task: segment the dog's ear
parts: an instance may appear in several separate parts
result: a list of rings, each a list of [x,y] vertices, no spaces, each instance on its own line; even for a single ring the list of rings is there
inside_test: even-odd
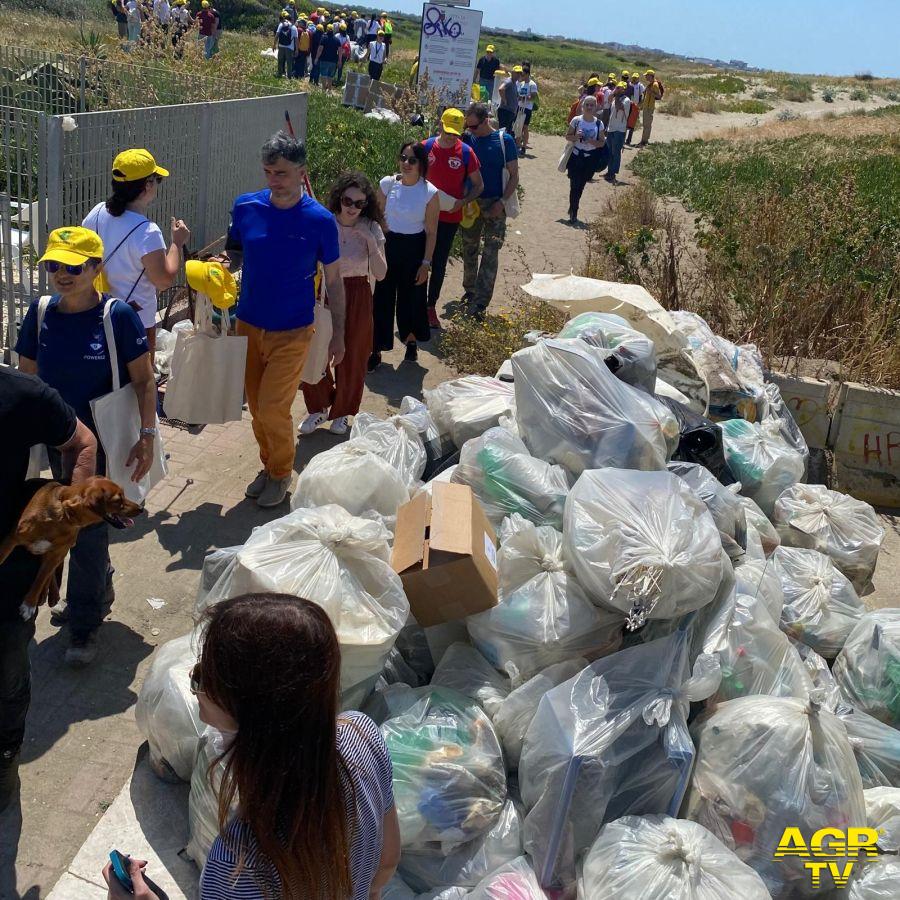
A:
[[[82,496],[75,496],[62,501],[63,513],[66,519],[70,521],[77,518],[84,505]]]

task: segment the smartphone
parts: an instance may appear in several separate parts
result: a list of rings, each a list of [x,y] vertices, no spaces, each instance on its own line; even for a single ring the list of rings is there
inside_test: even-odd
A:
[[[134,886],[129,874],[129,857],[124,855],[119,851],[114,849],[110,853],[110,859],[112,866],[113,873],[120,884],[127,892],[133,894],[134,890]]]

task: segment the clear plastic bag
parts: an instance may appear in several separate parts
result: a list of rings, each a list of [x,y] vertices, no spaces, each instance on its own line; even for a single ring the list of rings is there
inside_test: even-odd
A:
[[[887,787],[900,787],[900,731],[884,723],[864,712],[844,702],[838,702],[834,710],[835,714],[843,722],[856,758],[864,788]]]
[[[349,444],[369,450],[397,470],[408,489],[414,488],[421,479],[425,469],[427,458],[423,442],[416,431],[393,419],[383,420],[369,413],[361,412],[356,415],[350,432]]]
[[[884,537],[884,531],[873,508],[869,504],[820,485],[797,484],[780,495],[774,505],[773,520],[784,545],[818,550],[830,557],[839,570],[849,578],[860,597],[870,589],[880,547]]]
[[[886,608],[872,611],[864,615],[850,634],[835,661],[832,671],[841,691],[850,704],[895,728],[900,728],[900,609]]]
[[[800,481],[805,475],[805,464],[802,455],[786,443],[779,433],[777,423],[765,422],[756,424],[742,419],[730,419],[720,423],[723,433],[726,460],[735,477],[740,481],[742,493],[754,500],[766,515],[771,516],[776,500],[783,491]]]
[[[697,823],[662,815],[627,816],[605,825],[585,858],[578,896],[580,900],[736,900],[770,900],[770,894],[762,880],[754,870],[740,861],[721,841]]]
[[[704,466],[688,462],[670,462],[667,468],[683,480],[706,505],[719,531],[723,548],[732,560],[739,559],[746,551],[746,513],[735,492],[727,488]]]
[[[561,467],[552,465],[531,455],[522,440],[501,426],[487,430],[482,436],[466,442],[460,453],[460,461],[451,478],[454,483],[469,484],[480,501],[489,519],[496,528],[507,515],[520,514],[536,524],[561,528],[565,499],[569,487],[565,472]]]
[[[744,508],[747,525],[756,529],[760,538],[762,549],[766,557],[771,556],[775,549],[781,544],[781,540],[776,529],[756,502],[749,497],[739,495],[738,499]]]
[[[835,716],[814,703],[793,698],[746,696],[720,705],[712,715],[699,721],[694,732],[698,756],[683,810],[686,816],[702,825],[758,872],[775,899],[822,893],[810,889],[810,873],[799,856],[774,858],[774,851],[787,827],[796,827],[806,837],[823,827],[836,825],[841,828],[863,826],[865,814],[861,780],[845,729]],[[827,873],[822,873],[823,891],[829,887]],[[833,859],[841,868],[845,861],[837,857]]]
[[[233,561],[243,545],[237,545],[229,547],[211,550],[206,553],[202,566],[195,604],[197,609],[205,608],[207,596],[226,569]]]
[[[255,529],[220,577],[198,610],[228,598],[255,592],[277,592],[303,597],[324,608],[335,627],[341,647],[341,686],[346,709],[355,700],[360,703],[382,669],[397,636],[409,616],[409,606],[401,582],[389,564],[388,532],[376,522],[357,518],[338,506],[331,505],[312,509],[300,509]],[[363,690],[348,694],[351,689],[361,686]]]
[[[864,796],[867,820],[867,826],[880,831],[878,845],[882,851],[893,853],[900,851],[900,788],[888,786],[875,786],[864,790]]]
[[[417,435],[423,444],[428,462],[436,460],[441,456],[442,445],[439,431],[426,406],[423,402],[411,396],[403,396],[398,413],[390,417],[389,421],[413,434]]]
[[[564,521],[564,545],[578,580],[594,601],[627,616],[629,628],[639,627],[648,618],[673,619],[706,605],[714,599],[728,561],[723,551],[715,523],[705,505],[680,478],[668,472],[641,472],[607,468],[587,471],[580,477],[567,498]]]
[[[443,853],[439,845],[429,850],[416,851],[404,849],[399,866],[399,872],[412,888],[423,891],[449,884],[473,888],[487,875],[522,854],[522,817],[512,800],[507,800],[496,824],[484,835],[459,847],[448,854]]]
[[[224,771],[225,759],[213,764],[225,749],[222,735],[213,728],[206,728],[200,744],[191,776],[188,808],[189,824],[189,839],[186,849],[187,855],[202,869],[214,841],[219,834],[218,819],[219,792]]]
[[[620,613],[610,613],[593,605],[576,580],[565,554],[562,535],[550,526],[538,526],[520,519],[516,530],[504,540],[498,552],[499,603],[490,610],[468,617],[466,623],[471,640],[489,662],[510,677],[512,687],[518,687],[544,667],[578,657],[596,659],[613,651],[621,645],[623,618]]]
[[[202,733],[205,727],[199,719],[199,708],[196,697],[190,692],[190,671],[196,663],[198,655],[193,632],[170,641],[158,647],[138,697],[135,709],[136,722],[141,733],[149,742],[150,764],[155,773],[165,781],[190,781]]]
[[[514,353],[512,359],[518,424],[522,437],[532,454],[548,462],[560,465],[575,478],[585,470],[606,466],[646,470],[663,469],[678,441],[678,425],[668,408],[652,397],[618,380],[607,368],[601,352],[579,339],[548,339]]]
[[[497,426],[502,416],[514,415],[515,403],[513,385],[493,378],[472,375],[442,383],[433,389],[424,391],[425,403],[441,435],[449,435],[457,448],[462,448],[466,441],[478,437],[491,427]]]
[[[771,619],[776,624],[780,622],[785,600],[784,591],[781,581],[772,561],[764,558],[746,556],[737,562],[734,568],[735,585],[739,593],[762,600]]]
[[[533,870],[524,857],[519,857],[498,869],[483,879],[468,896],[468,900],[546,900],[546,895],[540,886]]]
[[[776,383],[768,382],[764,385],[762,403],[763,408],[762,419],[776,422],[782,438],[802,456],[805,468],[808,472],[809,454],[809,449],[806,441],[794,417],[784,401],[779,388]]]
[[[836,569],[829,557],[814,550],[784,547],[779,547],[772,556],[772,564],[781,581],[785,601],[781,616],[781,626],[789,635],[810,646],[826,658],[833,659],[843,646],[848,636],[866,610],[848,579]]]
[[[534,860],[540,883],[546,888],[565,888],[575,883],[575,858],[593,843],[601,826],[622,816],[658,813],[676,814],[691,771],[695,751],[685,723],[690,701],[704,699],[716,691],[720,677],[717,661],[704,655],[698,658],[693,677],[688,677],[689,630],[681,629],[669,636],[649,643],[636,645],[592,664],[543,696],[526,734],[519,766],[519,786],[528,813],[525,825],[525,848]]]
[[[400,823],[401,843],[404,848],[427,848],[437,842],[445,853],[486,833],[497,823],[507,799],[506,776],[499,741],[487,715],[475,701],[447,688],[431,686],[417,689],[395,684],[380,697],[389,711],[380,728],[393,762],[395,802]]]
[[[650,338],[630,327],[625,319],[612,313],[588,312],[576,316],[568,321],[558,335],[562,339],[579,338],[599,349],[609,351],[605,356],[606,365],[620,380],[649,394],[655,393],[657,366],[654,344]]]
[[[854,875],[847,892],[846,900],[896,900],[900,895],[900,857],[883,855],[877,858],[857,863],[854,867]]]
[[[839,705],[843,705],[845,701],[827,663],[824,658],[811,648],[791,638],[791,642],[797,651],[812,682],[813,690],[819,692],[817,696],[821,698],[823,706],[829,711],[835,713]]]
[[[508,678],[500,674],[484,657],[476,648],[468,644],[458,642],[451,645],[445,652],[435,670],[431,681],[432,685],[450,688],[476,701],[491,718],[510,692],[510,683]],[[451,879],[442,883],[458,883]]]

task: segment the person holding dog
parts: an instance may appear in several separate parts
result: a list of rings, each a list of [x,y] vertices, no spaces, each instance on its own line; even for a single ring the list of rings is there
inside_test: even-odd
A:
[[[113,391],[113,378],[104,320],[108,314],[114,337],[121,385],[131,383],[137,396],[142,426],[125,464],[133,469],[132,479],[137,482],[150,470],[156,437],[156,387],[146,333],[138,314],[127,303],[114,299],[98,290],[94,283],[100,272],[105,248],[97,232],[74,226],[54,230],[48,237],[44,255],[39,260],[49,274],[55,294],[32,302],[24,319],[16,347],[20,371],[38,376],[67,402],[89,429],[96,434],[90,402]],[[114,598],[107,523],[102,522],[82,530],[70,554],[66,608],[53,618],[58,623],[69,623],[70,643],[65,656],[68,664],[82,666],[91,663],[97,654],[96,633]],[[51,468],[57,481],[64,475],[60,454],[50,451]],[[97,473],[106,474],[105,457],[100,447],[97,458]]]

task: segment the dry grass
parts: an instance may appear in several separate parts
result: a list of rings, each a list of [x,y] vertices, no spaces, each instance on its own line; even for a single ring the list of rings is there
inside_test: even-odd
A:
[[[839,116],[831,115],[821,118],[812,118],[804,117],[785,122],[777,121],[766,122],[753,129],[733,128],[703,134],[700,139],[719,139],[735,143],[745,143],[750,144],[768,140],[781,140],[795,138],[807,135],[822,135],[833,136],[838,122],[841,136],[848,140],[868,136],[900,134],[900,117],[887,115],[877,116],[860,113],[849,113]]]

